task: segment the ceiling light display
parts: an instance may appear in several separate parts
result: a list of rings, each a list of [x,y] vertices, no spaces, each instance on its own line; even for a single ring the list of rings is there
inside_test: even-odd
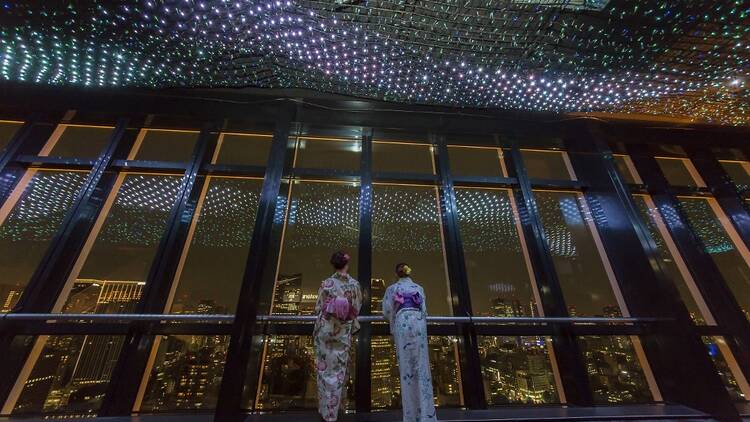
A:
[[[90,86],[181,87],[238,87],[299,88],[407,103],[557,112],[608,111],[686,116],[692,120],[737,124],[750,123],[750,5],[742,1],[668,1],[396,0],[309,1],[305,0],[134,0],[119,2],[103,0],[42,2],[29,0],[1,0],[0,9],[5,21],[0,30],[0,79],[30,83]]]

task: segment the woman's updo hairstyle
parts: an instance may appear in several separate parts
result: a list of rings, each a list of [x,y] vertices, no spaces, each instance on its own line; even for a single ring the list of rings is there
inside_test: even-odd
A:
[[[350,261],[350,255],[343,251],[336,251],[331,257],[330,262],[334,269],[339,270],[343,269]]]
[[[398,276],[398,277],[402,278],[407,277],[411,274],[411,268],[405,263],[400,263],[396,265],[395,271]]]

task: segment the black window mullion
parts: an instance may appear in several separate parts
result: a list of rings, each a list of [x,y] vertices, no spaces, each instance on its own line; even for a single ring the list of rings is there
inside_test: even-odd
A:
[[[363,292],[363,302],[360,315],[370,315],[372,311],[371,307],[372,301],[371,288],[372,266],[372,219],[373,197],[372,174],[372,128],[365,131],[362,140],[360,175],[361,179],[360,189],[359,218],[358,272],[357,277]],[[371,408],[371,348],[372,322],[363,322],[361,326],[357,344],[356,379],[356,386],[355,391],[357,412],[369,412]]]
[[[664,400],[688,405],[722,418],[737,417],[736,411],[713,366],[702,342],[695,332],[688,310],[682,302],[675,284],[667,278],[660,265],[655,243],[641,218],[636,205],[616,166],[612,153],[598,134],[597,128],[586,122],[569,124],[565,140],[571,162],[578,178],[589,186],[584,195],[592,214],[592,218],[605,250],[607,259],[612,266],[619,289],[632,317],[645,318],[659,318],[668,320],[658,326],[659,330],[649,335],[640,336],[641,344]],[[692,371],[683,371],[689,366]]]
[[[443,136],[430,135],[436,145],[435,152],[436,167],[440,183],[440,201],[443,235],[445,239],[444,245],[450,288],[451,300],[454,316],[472,316],[471,301],[459,227],[455,194],[452,184],[447,144]],[[460,328],[461,338],[460,368],[461,367],[463,395],[465,401],[464,405],[470,408],[486,408],[486,398],[483,388],[483,383],[479,382],[482,378],[476,331],[473,324],[462,324]]]
[[[510,169],[516,173],[511,175],[518,179],[518,187],[516,194],[520,220],[526,242],[545,316],[552,317],[569,317],[568,312],[547,240],[541,221],[529,178],[524,165],[518,141],[514,139],[510,152]],[[594,401],[581,351],[572,331],[568,326],[556,325],[552,341],[560,377],[567,403],[579,405],[591,405]]]
[[[641,178],[648,187],[648,191],[657,208],[661,214],[670,216],[663,219],[671,236],[678,248],[714,318],[719,326],[732,333],[726,339],[745,377],[750,379],[750,326],[742,310],[722,276],[716,264],[707,252],[703,243],[693,231],[682,211],[679,202],[661,171],[656,159],[650,153],[647,145],[635,144],[628,146],[628,152]]]
[[[55,125],[38,121],[38,115],[34,114],[18,129],[4,150],[0,151],[0,190],[0,204],[3,204],[8,198],[26,170],[27,164],[17,162],[18,158],[28,153],[36,153],[44,144],[49,138],[54,131]]]
[[[279,111],[263,184],[249,253],[238,299],[238,303],[217,403],[215,411],[215,421],[237,420],[241,419],[243,390],[246,382],[254,335],[257,333],[256,318],[261,302],[262,289],[269,278],[275,278],[275,265],[269,265],[273,258],[278,256],[278,248],[272,248],[274,235],[282,221],[278,221],[278,207],[282,177],[289,157],[287,151],[290,126],[294,112],[294,108],[282,106]]]
[[[209,160],[215,148],[218,135],[213,124],[207,124],[202,130],[194,147],[190,161],[185,169],[183,179],[179,187],[178,194],[168,220],[168,224],[152,262],[141,298],[136,308],[136,313],[163,313],[182,252],[205,178],[199,178],[198,173],[202,165]],[[104,416],[127,415],[131,413],[154,342],[154,335],[137,324],[133,324],[133,328],[125,338],[124,345],[112,374],[112,379],[117,381],[110,383],[99,414]]]

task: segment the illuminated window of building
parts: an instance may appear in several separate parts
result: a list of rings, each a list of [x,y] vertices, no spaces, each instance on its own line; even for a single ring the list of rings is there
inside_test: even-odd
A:
[[[746,316],[750,319],[750,290],[747,275],[749,270],[750,253],[715,199],[706,197],[697,197],[679,196],[678,200],[682,210],[686,216],[691,227],[702,243],[705,250],[711,257],[715,264]],[[675,218],[668,215],[670,210],[662,210],[664,219]]]
[[[453,337],[443,337],[429,336],[428,341],[432,381],[436,407],[447,407],[463,405],[463,397],[461,389],[461,376],[458,364],[458,350],[457,339]],[[374,336],[371,340],[371,405],[373,409],[383,409],[400,408],[402,404],[400,393],[400,377],[397,357],[391,336]]]
[[[194,409],[211,409],[215,407],[221,382],[229,340],[228,336],[173,335],[175,336],[158,336],[155,341],[156,355],[146,380],[144,380],[145,388],[140,392],[135,406],[142,412],[159,412]]]
[[[266,166],[271,145],[274,135],[266,134],[223,133],[222,133],[217,142],[217,148],[211,164],[231,165]]]
[[[199,132],[195,131],[191,131],[164,129],[142,129],[139,134],[128,158],[132,160],[186,162],[190,160],[194,148],[199,136]]]
[[[23,375],[18,380],[3,408],[3,414],[48,413],[82,415],[94,415],[101,405],[122,347],[124,338],[120,337],[96,335],[86,336],[60,336],[38,337],[26,362],[27,370],[22,371]]]
[[[523,404],[532,405],[554,403],[560,403],[559,390],[560,392],[559,380],[554,371],[550,357],[551,343],[550,338],[529,336],[487,336],[478,338],[478,346],[485,394],[488,405]]]
[[[458,216],[472,306],[474,315],[493,316],[539,316],[541,312],[536,308],[539,301],[531,265],[522,232],[515,200],[510,189],[484,189],[456,187],[455,192]]]
[[[0,271],[3,275],[0,285],[0,312],[9,312],[15,305],[51,243],[88,175],[87,171],[68,171],[32,169],[25,172],[4,204],[0,208]]]
[[[272,314],[313,315],[317,297],[317,293],[322,281],[334,273],[329,261],[332,252],[343,249],[353,257],[349,273],[356,277],[357,271],[357,249],[359,237],[359,203],[360,189],[357,183],[294,181],[289,187],[285,223],[280,260],[273,296]]]
[[[549,180],[577,180],[568,156],[566,152],[553,150],[543,150],[521,149],[521,154],[527,174],[530,179]]]
[[[507,172],[505,166],[502,149],[481,147],[450,145],[448,149],[451,173],[453,177],[507,177]]]
[[[433,147],[427,144],[423,144],[400,142],[392,142],[374,141],[372,147],[372,168],[373,172],[410,173],[435,174],[435,168],[433,156]]]
[[[656,160],[664,176],[669,184],[673,186],[686,187],[706,187],[706,185],[693,164],[688,158],[666,157],[655,157]]]
[[[45,156],[66,158],[95,159],[100,155],[110,139],[113,129],[112,127],[102,126],[90,126],[61,124],[57,126],[49,140],[44,147],[39,153],[40,156]]]
[[[715,367],[731,398],[736,401],[747,401],[750,396],[750,387],[730,349],[723,337],[707,337],[702,338]]]
[[[452,315],[446,268],[441,217],[439,207],[437,187],[431,186],[401,185],[389,184],[375,184],[373,188],[372,245],[372,270],[371,291],[373,312],[381,312],[382,298],[386,288],[396,280],[395,265],[401,262],[406,262],[412,267],[414,280],[421,284],[425,291],[429,313],[433,315]]]
[[[23,122],[6,120],[0,120],[0,151],[4,150],[15,134],[20,127],[22,126]]]
[[[330,169],[348,171],[358,171],[361,166],[361,139],[355,139],[313,137],[298,137],[296,140],[296,152],[294,162],[294,167],[301,168]]]

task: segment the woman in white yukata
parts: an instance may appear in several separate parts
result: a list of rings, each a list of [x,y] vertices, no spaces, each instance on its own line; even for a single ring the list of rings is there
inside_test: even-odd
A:
[[[340,251],[333,254],[330,261],[335,271],[333,275],[323,281],[319,290],[315,311],[317,315],[314,331],[314,338],[316,358],[318,401],[318,410],[324,421],[336,421],[343,399],[346,395],[347,371],[352,335],[360,330],[357,318],[362,302],[362,296],[359,283],[348,274],[350,256]]]
[[[397,353],[400,376],[403,422],[424,422],[437,420],[434,402],[428,347],[425,297],[423,288],[410,278],[411,269],[406,263],[400,263],[395,267],[399,279],[386,290],[382,304],[384,317],[389,321]]]

